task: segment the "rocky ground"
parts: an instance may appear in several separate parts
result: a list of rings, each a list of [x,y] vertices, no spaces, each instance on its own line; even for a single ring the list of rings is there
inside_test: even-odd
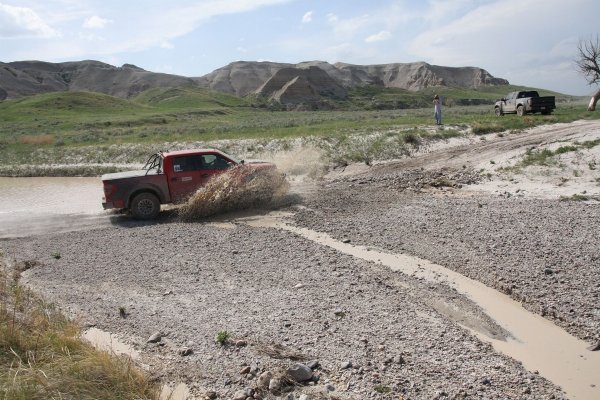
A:
[[[123,216],[110,216],[113,226],[89,230],[0,241],[5,259],[28,268],[21,279],[83,323],[113,333],[140,352],[139,359],[162,382],[186,382],[191,397],[228,399],[267,398],[306,399],[455,399],[459,398],[504,399],[566,399],[559,387],[492,348],[442,312],[439,303],[457,309],[501,339],[508,334],[466,298],[444,284],[434,284],[340,252],[281,229],[251,227],[237,214],[220,221],[184,223],[168,212],[156,223],[132,223]],[[580,155],[576,170],[587,168],[585,183],[559,165],[543,174],[523,172],[509,176],[495,168],[517,162],[507,155],[506,144],[520,142],[521,156],[532,140],[538,146],[551,145],[558,140],[581,140],[577,132],[600,136],[598,123],[581,126],[576,124],[543,135],[535,130],[521,136],[496,136],[425,153],[415,158],[367,167],[354,166],[332,172],[321,182],[292,196],[293,201],[283,206],[293,224],[326,233],[341,241],[418,256],[452,269],[502,291],[590,344],[600,340],[597,275],[600,265],[597,229],[600,204],[594,199],[599,189],[588,181],[599,177],[590,163],[600,161],[594,151]],[[571,178],[550,197],[546,190],[563,173]],[[561,201],[559,196],[580,193],[584,186],[588,201]]]

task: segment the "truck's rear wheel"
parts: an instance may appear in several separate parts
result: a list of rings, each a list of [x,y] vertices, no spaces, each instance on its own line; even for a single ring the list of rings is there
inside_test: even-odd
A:
[[[525,115],[524,106],[520,105],[517,108],[517,115],[522,116],[524,116]]]
[[[160,211],[160,203],[158,199],[154,194],[145,192],[146,193],[141,193],[135,196],[132,201],[130,207],[130,211],[134,218],[146,220],[156,218]]]

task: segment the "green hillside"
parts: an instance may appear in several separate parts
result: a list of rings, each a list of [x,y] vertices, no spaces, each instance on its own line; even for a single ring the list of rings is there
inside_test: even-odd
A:
[[[23,116],[42,116],[69,117],[82,114],[125,114],[139,112],[146,108],[137,104],[118,98],[100,93],[88,92],[53,92],[21,98],[16,100],[0,102],[0,114],[4,118],[19,119]]]
[[[369,86],[353,89],[348,99],[343,101],[328,100],[327,111],[277,112],[280,108],[263,99],[249,98],[245,99],[201,88],[150,89],[130,100],[89,92],[62,92],[43,94],[20,99],[0,102],[0,159],[19,159],[41,147],[52,148],[86,145],[105,145],[127,143],[157,143],[249,138],[256,139],[290,138],[313,136],[329,137],[402,129],[432,124],[431,100],[435,92],[444,99],[444,124],[451,125],[472,126],[477,133],[496,132],[509,129],[520,129],[545,123],[566,122],[581,118],[595,118],[595,114],[584,111],[586,100],[540,90],[541,95],[552,94],[557,96],[558,108],[553,115],[544,117],[537,115],[524,118],[507,117],[500,119],[493,115],[492,103],[510,91],[524,88],[512,86],[483,87],[478,89],[450,88],[431,88],[415,92],[404,90]]]
[[[208,109],[213,109],[225,107],[242,107],[250,105],[248,101],[232,95],[201,88],[191,88],[157,88],[148,90],[140,94],[132,100],[136,103],[155,107],[165,110]]]

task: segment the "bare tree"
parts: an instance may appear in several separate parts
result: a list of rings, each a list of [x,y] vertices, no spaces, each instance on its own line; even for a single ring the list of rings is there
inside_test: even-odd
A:
[[[597,34],[595,40],[591,38],[585,41],[580,39],[578,46],[578,57],[575,61],[579,71],[583,74],[590,85],[600,83],[600,40]],[[591,99],[588,107],[588,111],[594,111],[597,103],[600,99],[600,88],[594,94]]]

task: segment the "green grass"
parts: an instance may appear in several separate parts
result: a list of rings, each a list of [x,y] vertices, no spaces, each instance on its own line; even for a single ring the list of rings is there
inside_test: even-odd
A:
[[[543,149],[539,150],[533,149],[528,149],[523,160],[515,166],[516,168],[535,165],[546,166],[555,165],[557,162],[555,156],[584,149],[590,149],[600,144],[600,140],[592,140],[594,141],[576,142],[572,145],[562,146],[553,151],[549,149]]]
[[[559,201],[587,201],[591,199],[590,196],[583,194],[574,194],[570,196],[560,196]]]
[[[418,92],[370,87],[353,89],[348,100],[336,103],[337,111],[272,112],[256,99],[243,99],[233,96],[200,88],[151,89],[130,100],[125,100],[97,93],[83,92],[65,92],[44,94],[0,103],[0,174],[6,174],[5,170],[19,170],[18,174],[44,174],[44,168],[34,167],[51,163],[68,165],[60,167],[67,175],[81,171],[81,166],[71,166],[70,155],[86,152],[86,163],[111,162],[106,156],[115,153],[119,159],[126,158],[124,147],[131,144],[149,147],[165,143],[182,142],[209,142],[224,139],[234,140],[247,139],[262,141],[310,138],[343,142],[352,136],[367,136],[384,132],[405,132],[411,129],[419,131],[433,123],[431,100],[434,92],[438,92],[447,103],[443,110],[444,125],[465,128],[470,126],[475,134],[483,135],[491,133],[515,132],[537,125],[571,121],[587,118],[598,118],[599,113],[586,112],[587,100],[558,95],[558,107],[555,113],[549,116],[536,115],[495,117],[491,106],[494,100],[517,88],[512,86],[497,86],[472,90],[455,88],[427,89]],[[362,159],[366,162],[377,157],[378,149],[384,149],[390,138],[369,144],[366,151],[360,150],[346,160]],[[436,139],[415,134],[406,136],[406,145],[417,145],[421,139]],[[126,162],[143,162],[142,156],[132,156]],[[95,161],[94,147],[102,156]],[[401,142],[406,134],[402,133],[394,140]]]
[[[18,282],[20,271],[37,266],[35,262],[17,264],[13,272],[9,271],[4,259],[0,268],[0,398],[5,399],[133,399],[158,399],[159,389],[139,370],[130,361],[96,350],[90,345],[80,339],[80,328],[50,305],[42,301]]]

